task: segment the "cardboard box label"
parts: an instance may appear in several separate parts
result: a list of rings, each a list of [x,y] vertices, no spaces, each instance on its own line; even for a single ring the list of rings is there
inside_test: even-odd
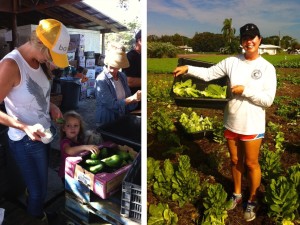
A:
[[[95,59],[94,58],[92,59],[86,59],[86,67],[94,67],[95,65]],[[93,78],[94,78],[94,77],[93,76]]]
[[[91,183],[92,185],[92,181],[90,176],[86,176],[85,173],[79,172],[78,172],[77,176],[79,181],[81,181],[84,185],[89,186],[90,186]]]

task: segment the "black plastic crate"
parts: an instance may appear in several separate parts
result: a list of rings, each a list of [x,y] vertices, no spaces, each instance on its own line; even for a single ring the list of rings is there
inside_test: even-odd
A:
[[[134,161],[131,168],[129,170],[124,178],[122,185],[121,209],[120,213],[121,215],[137,222],[141,221],[142,210],[141,195],[141,152],[140,152]]]
[[[201,108],[224,109],[230,99],[231,99],[230,82],[229,78],[227,76],[207,82],[203,80],[194,77],[188,74],[185,74],[180,76],[174,77],[173,86],[176,82],[185,81],[191,79],[193,84],[196,84],[196,88],[202,92],[209,84],[216,84],[222,86],[227,86],[227,91],[225,99],[220,99],[204,97],[195,98],[193,97],[184,97],[176,96],[173,92],[173,88],[171,91],[171,95],[174,99],[175,103],[179,106],[188,107]],[[210,63],[189,59],[181,58],[178,61],[178,66],[184,65],[188,65],[204,67],[209,67],[214,64]]]
[[[102,125],[96,129],[100,133],[104,140],[109,140],[121,145],[127,145],[132,148],[136,151],[140,151],[141,147],[141,118],[140,116],[132,115],[126,115],[112,122]]]

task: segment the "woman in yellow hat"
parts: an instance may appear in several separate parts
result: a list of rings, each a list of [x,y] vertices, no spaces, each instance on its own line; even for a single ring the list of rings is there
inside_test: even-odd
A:
[[[29,41],[7,54],[0,62],[0,102],[4,101],[6,109],[6,113],[0,111],[0,123],[9,127],[8,132],[10,152],[19,168],[28,191],[27,206],[28,213],[32,216],[43,220],[47,220],[43,208],[44,201],[46,197],[48,174],[48,151],[50,147],[49,143],[55,129],[51,129],[51,117],[54,121],[62,116],[60,109],[50,102],[50,98],[51,86],[49,81],[50,77],[50,72],[47,66],[52,62],[55,66],[63,68],[68,66],[67,52],[69,44],[70,37],[66,28],[61,22],[53,19],[43,19],[39,24],[33,33]]]

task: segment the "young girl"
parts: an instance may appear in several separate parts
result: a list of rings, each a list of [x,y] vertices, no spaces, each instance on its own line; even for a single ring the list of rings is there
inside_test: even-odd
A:
[[[61,138],[60,144],[61,154],[61,162],[58,174],[62,179],[64,184],[65,166],[65,161],[67,157],[72,156],[76,156],[85,151],[90,151],[90,152],[98,154],[99,150],[98,146],[94,145],[85,145],[84,142],[85,135],[84,134],[84,124],[81,115],[74,111],[69,111],[64,114],[64,120],[60,130]]]

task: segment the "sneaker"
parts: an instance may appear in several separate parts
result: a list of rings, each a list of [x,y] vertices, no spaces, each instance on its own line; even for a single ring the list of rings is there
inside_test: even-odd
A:
[[[227,210],[231,210],[235,208],[238,204],[242,203],[242,195],[239,196],[233,195],[232,196],[228,202]]]
[[[254,220],[256,217],[256,213],[255,213],[257,206],[258,205],[254,202],[248,202],[247,205],[246,209],[244,213],[244,219],[248,222]]]

